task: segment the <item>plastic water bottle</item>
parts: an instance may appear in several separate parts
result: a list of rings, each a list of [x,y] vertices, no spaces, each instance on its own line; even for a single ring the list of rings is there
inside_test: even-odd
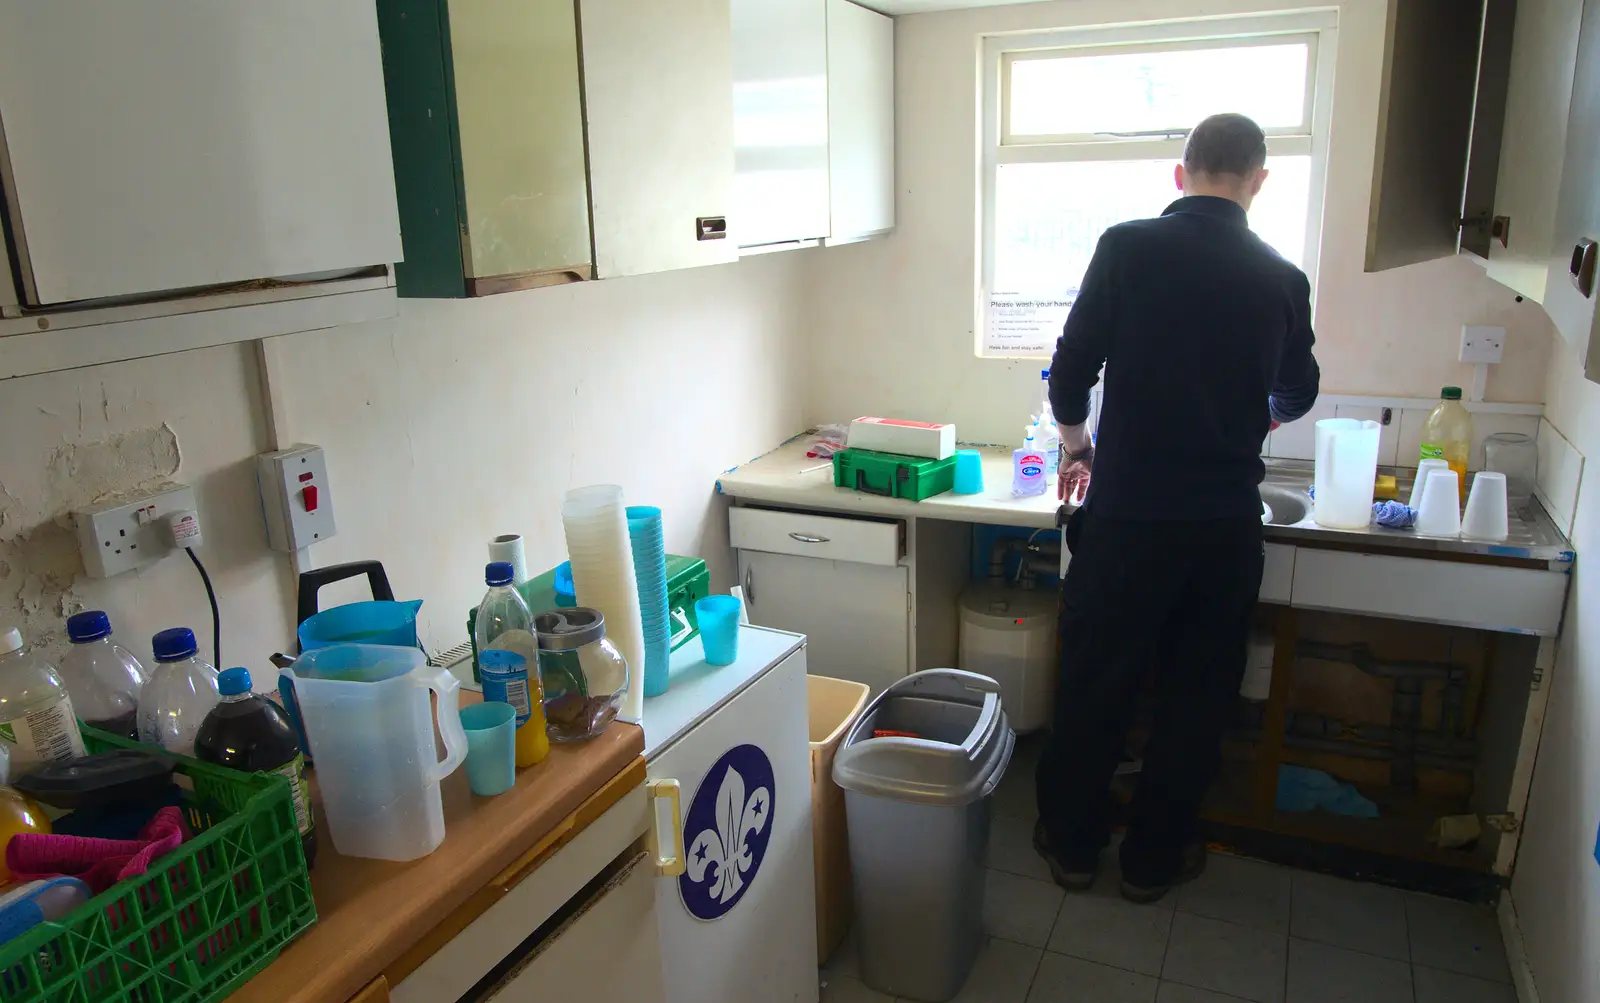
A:
[[[1044,369],[1041,373],[1044,389],[1041,411],[1037,421],[1040,431],[1035,437],[1036,443],[1045,456],[1046,478],[1047,485],[1055,482],[1058,473],[1060,452],[1060,439],[1059,428],[1054,417],[1049,395],[1049,369]]]
[[[112,628],[106,612],[96,610],[78,613],[67,619],[67,630],[72,646],[60,663],[59,670],[70,694],[78,717],[91,726],[122,737],[137,739],[137,709],[145,678],[143,667],[130,652],[111,641]]]
[[[204,719],[195,741],[195,758],[245,772],[269,772],[283,776],[290,781],[292,802],[308,867],[314,862],[317,846],[313,822],[305,789],[304,758],[293,727],[285,711],[272,702],[252,693],[252,683],[248,668],[234,667],[222,671],[216,676],[220,700]]]
[[[474,639],[479,654],[494,649],[508,650],[523,655],[525,677],[508,680],[503,677],[493,679],[481,672],[485,699],[512,704],[516,714],[516,763],[519,768],[535,765],[548,755],[549,745],[537,667],[538,646],[530,612],[522,597],[513,586],[513,566],[508,562],[491,562],[486,566],[485,579],[489,588],[476,613]]]
[[[86,751],[68,690],[55,668],[38,653],[25,647],[19,630],[12,628],[0,632],[0,737],[8,746],[11,777],[21,776],[39,763],[72,759],[85,755]]]
[[[137,716],[139,740],[147,744],[158,745],[175,754],[193,757],[196,738],[206,717],[220,700],[215,668],[196,657],[197,647],[193,632],[189,628],[178,627],[161,631],[152,637],[152,646],[157,664],[142,692]]]

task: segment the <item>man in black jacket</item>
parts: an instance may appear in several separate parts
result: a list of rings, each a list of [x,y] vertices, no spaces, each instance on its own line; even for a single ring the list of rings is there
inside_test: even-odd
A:
[[[1184,194],[1159,217],[1122,223],[1103,233],[1059,339],[1050,373],[1050,397],[1062,439],[1059,491],[1064,502],[1083,500],[1065,529],[1072,559],[1063,585],[1060,626],[1062,649],[1056,718],[1036,779],[1040,818],[1034,839],[1059,884],[1073,890],[1090,886],[1108,838],[1109,783],[1123,752],[1142,679],[1154,675],[1154,720],[1121,857],[1123,895],[1135,901],[1154,901],[1205,866],[1197,823],[1199,807],[1218,770],[1222,736],[1235,707],[1245,663],[1250,619],[1262,576],[1261,447],[1269,428],[1307,413],[1318,393],[1307,277],[1248,229],[1245,213],[1267,177],[1265,134],[1246,116],[1228,114],[1209,117],[1192,131],[1174,178]],[[1105,386],[1097,436],[1087,427],[1089,393],[1104,366]]]

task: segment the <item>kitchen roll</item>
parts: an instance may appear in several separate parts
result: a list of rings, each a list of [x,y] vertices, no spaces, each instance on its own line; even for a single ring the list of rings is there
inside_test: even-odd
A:
[[[513,584],[519,586],[529,580],[526,563],[524,540],[520,534],[504,534],[491,539],[488,544],[488,561],[493,562],[501,561],[511,563],[513,570]]]
[[[630,537],[621,488],[615,485],[599,485],[568,491],[563,506],[563,526],[568,545],[577,604],[600,610],[605,619],[606,633],[629,664],[629,685],[618,719],[637,723],[641,720],[646,656],[642,619]]]

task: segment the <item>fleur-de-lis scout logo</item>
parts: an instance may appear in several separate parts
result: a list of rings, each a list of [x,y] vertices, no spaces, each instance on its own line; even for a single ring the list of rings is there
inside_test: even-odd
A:
[[[696,791],[685,820],[684,840],[688,850],[687,870],[679,879],[680,896],[690,913],[703,920],[718,920],[736,905],[757,877],[772,831],[771,817],[775,803],[775,785],[771,762],[758,746],[747,744],[732,747],[708,771]]]

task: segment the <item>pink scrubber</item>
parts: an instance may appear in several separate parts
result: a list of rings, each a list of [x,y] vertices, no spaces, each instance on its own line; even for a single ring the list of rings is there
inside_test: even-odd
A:
[[[55,834],[23,833],[12,837],[5,847],[5,861],[15,880],[22,881],[63,875],[81,879],[97,894],[124,879],[145,873],[153,861],[178,847],[189,835],[181,810],[173,805],[159,810],[143,828],[137,840],[120,840]]]

